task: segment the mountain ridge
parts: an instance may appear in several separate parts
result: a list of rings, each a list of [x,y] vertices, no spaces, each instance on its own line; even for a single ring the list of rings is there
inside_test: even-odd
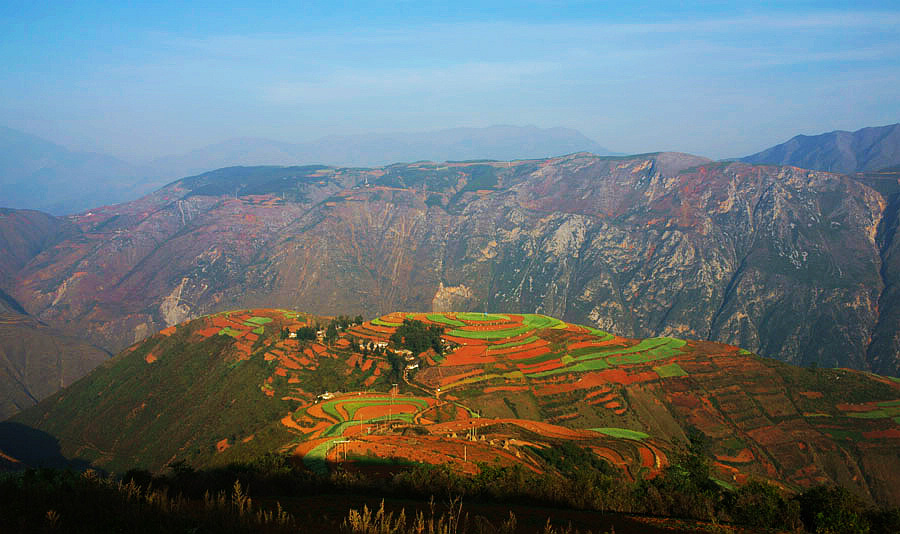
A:
[[[600,157],[578,154],[539,161],[399,164],[377,169],[345,169],[320,166],[229,168],[178,181],[136,202],[70,218],[82,233],[43,254],[20,272],[13,296],[43,320],[85,333],[106,346],[120,348],[156,330],[219,306],[307,304],[326,312],[453,306],[493,307],[554,314],[635,335],[684,334],[727,341],[791,361],[866,368],[867,340],[879,316],[876,300],[893,279],[882,279],[882,253],[876,239],[886,203],[882,194],[853,178],[799,169],[713,162],[691,155],[667,153],[642,156]],[[812,330],[819,321],[848,325],[835,330],[834,349],[815,344]],[[881,372],[896,373],[896,350],[882,350]],[[78,270],[76,262],[108,265],[95,272]],[[74,307],[64,314],[48,305],[55,300]],[[135,257],[125,265],[109,256],[117,251],[118,257]]]
[[[268,164],[295,165],[322,164],[360,166],[385,165],[399,161],[498,158],[546,157],[584,150],[604,153],[608,151],[576,130],[564,128],[540,128],[533,126],[492,126],[483,128],[461,128],[420,132],[406,132],[329,136],[303,143],[295,143],[250,137],[229,139],[184,153],[165,156],[143,163],[130,163],[102,153],[72,151],[39,137],[0,126],[0,197],[7,208],[38,209],[58,215],[80,212],[103,205],[130,201],[147,194],[173,180],[225,167]]]
[[[840,130],[814,135],[798,135],[785,142],[762,151],[739,159],[747,163],[762,164],[789,165],[803,168],[850,174],[860,172],[877,171],[900,163],[900,123],[877,127],[867,127],[852,132]]]
[[[420,132],[391,132],[375,134],[331,135],[307,142],[295,143],[259,138],[234,138],[183,154],[167,156],[150,162],[151,167],[165,169],[166,175],[175,178],[230,166],[277,165],[308,165],[313,164],[349,167],[388,166],[399,162],[469,160],[490,158],[499,160],[541,158],[581,151],[589,151],[607,155],[611,153],[576,130],[565,128],[540,128],[533,126],[496,125],[482,128],[458,128]]]

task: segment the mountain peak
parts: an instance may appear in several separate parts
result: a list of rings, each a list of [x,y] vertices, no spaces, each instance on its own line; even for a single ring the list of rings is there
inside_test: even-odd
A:
[[[788,165],[803,168],[848,174],[849,173],[873,171],[900,164],[900,123],[877,127],[868,127],[852,132],[840,130],[816,135],[798,135],[783,143],[752,155],[740,159],[744,162],[762,164]]]

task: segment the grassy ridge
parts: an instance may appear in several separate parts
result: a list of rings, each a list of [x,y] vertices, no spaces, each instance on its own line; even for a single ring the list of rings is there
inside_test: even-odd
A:
[[[213,336],[200,342],[187,343],[188,329],[180,329],[173,337],[142,344],[134,352],[121,354],[63,392],[66,402],[55,402],[55,397],[48,400],[46,417],[35,412],[20,413],[19,421],[52,434],[60,439],[63,455],[92,461],[102,468],[120,471],[135,467],[134,458],[141,458],[139,466],[157,470],[171,460],[172,443],[184,448],[181,457],[195,465],[206,465],[216,455],[211,445],[226,437],[232,442],[261,431],[289,410],[290,403],[260,394],[260,386],[272,373],[272,363],[263,361],[261,357],[239,362],[228,361],[223,357],[233,342],[229,336]],[[290,438],[289,432],[269,432],[270,444],[261,444],[258,440],[253,446],[274,447]],[[160,356],[151,365],[145,361],[150,351]],[[108,455],[105,451],[116,451],[115,455]]]

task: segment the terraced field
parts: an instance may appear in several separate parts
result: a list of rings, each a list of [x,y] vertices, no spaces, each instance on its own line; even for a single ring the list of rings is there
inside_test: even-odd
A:
[[[394,313],[345,328],[331,343],[282,338],[282,332],[328,320],[282,309],[223,312],[168,329],[129,349],[63,397],[24,414],[20,421],[58,436],[63,453],[86,458],[107,469],[131,467],[132,458],[146,458],[145,466],[159,470],[174,457],[183,457],[197,465],[215,465],[272,450],[290,452],[311,469],[324,472],[336,465],[401,469],[418,462],[446,463],[463,472],[477,473],[480,462],[495,465],[520,465],[535,472],[550,469],[535,451],[569,442],[588,449],[620,470],[627,479],[658,476],[691,428],[709,437],[716,475],[725,484],[740,484],[752,477],[799,489],[826,482],[843,484],[878,502],[900,504],[900,382],[849,370],[801,369],[764,359],[732,346],[671,338],[630,339],[536,314],[474,313]],[[443,355],[431,348],[420,354],[401,354],[389,339],[407,319],[443,328]],[[203,383],[202,405],[185,418],[183,412],[155,404],[153,388],[183,395],[182,405],[196,405],[191,383]],[[97,427],[97,421],[121,421],[122,428]],[[185,357],[186,348],[204,355],[202,361]],[[144,436],[149,431],[168,436],[166,442]],[[103,413],[91,411],[101,393]],[[177,431],[160,432],[168,420]]]

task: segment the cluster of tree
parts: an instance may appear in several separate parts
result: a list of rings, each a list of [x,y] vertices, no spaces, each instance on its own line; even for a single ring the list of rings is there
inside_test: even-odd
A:
[[[361,324],[363,321],[362,315],[359,315],[352,319],[348,316],[344,315],[340,315],[331,320],[325,330],[325,339],[327,343],[333,343],[337,338],[339,332],[342,332],[354,324]]]
[[[437,325],[427,325],[421,321],[417,320],[404,319],[402,324],[396,329],[395,333],[391,335],[390,340],[396,347],[409,350],[417,355],[432,349],[439,355],[443,353],[441,338],[444,332],[444,328]]]
[[[318,326],[315,327],[311,326],[305,326],[297,329],[294,333],[298,339],[303,340],[315,340],[317,337]],[[281,339],[286,339],[290,336],[291,332],[288,328],[284,328],[281,333]]]
[[[355,318],[345,315],[340,315],[331,320],[325,329],[324,335],[326,342],[330,343],[337,339],[338,333],[343,331],[355,324],[361,324],[364,320],[362,316],[358,314]],[[317,332],[323,328],[318,323],[314,326],[310,326],[300,327],[295,333],[297,338],[301,340],[312,340],[317,339]],[[288,328],[283,328],[281,334],[281,339],[285,339],[289,337],[291,333]]]
[[[342,331],[346,329],[354,324],[358,325],[362,323],[364,320],[362,316],[358,315],[354,318],[344,315],[340,315],[333,319],[332,318],[331,324],[333,324]]]

